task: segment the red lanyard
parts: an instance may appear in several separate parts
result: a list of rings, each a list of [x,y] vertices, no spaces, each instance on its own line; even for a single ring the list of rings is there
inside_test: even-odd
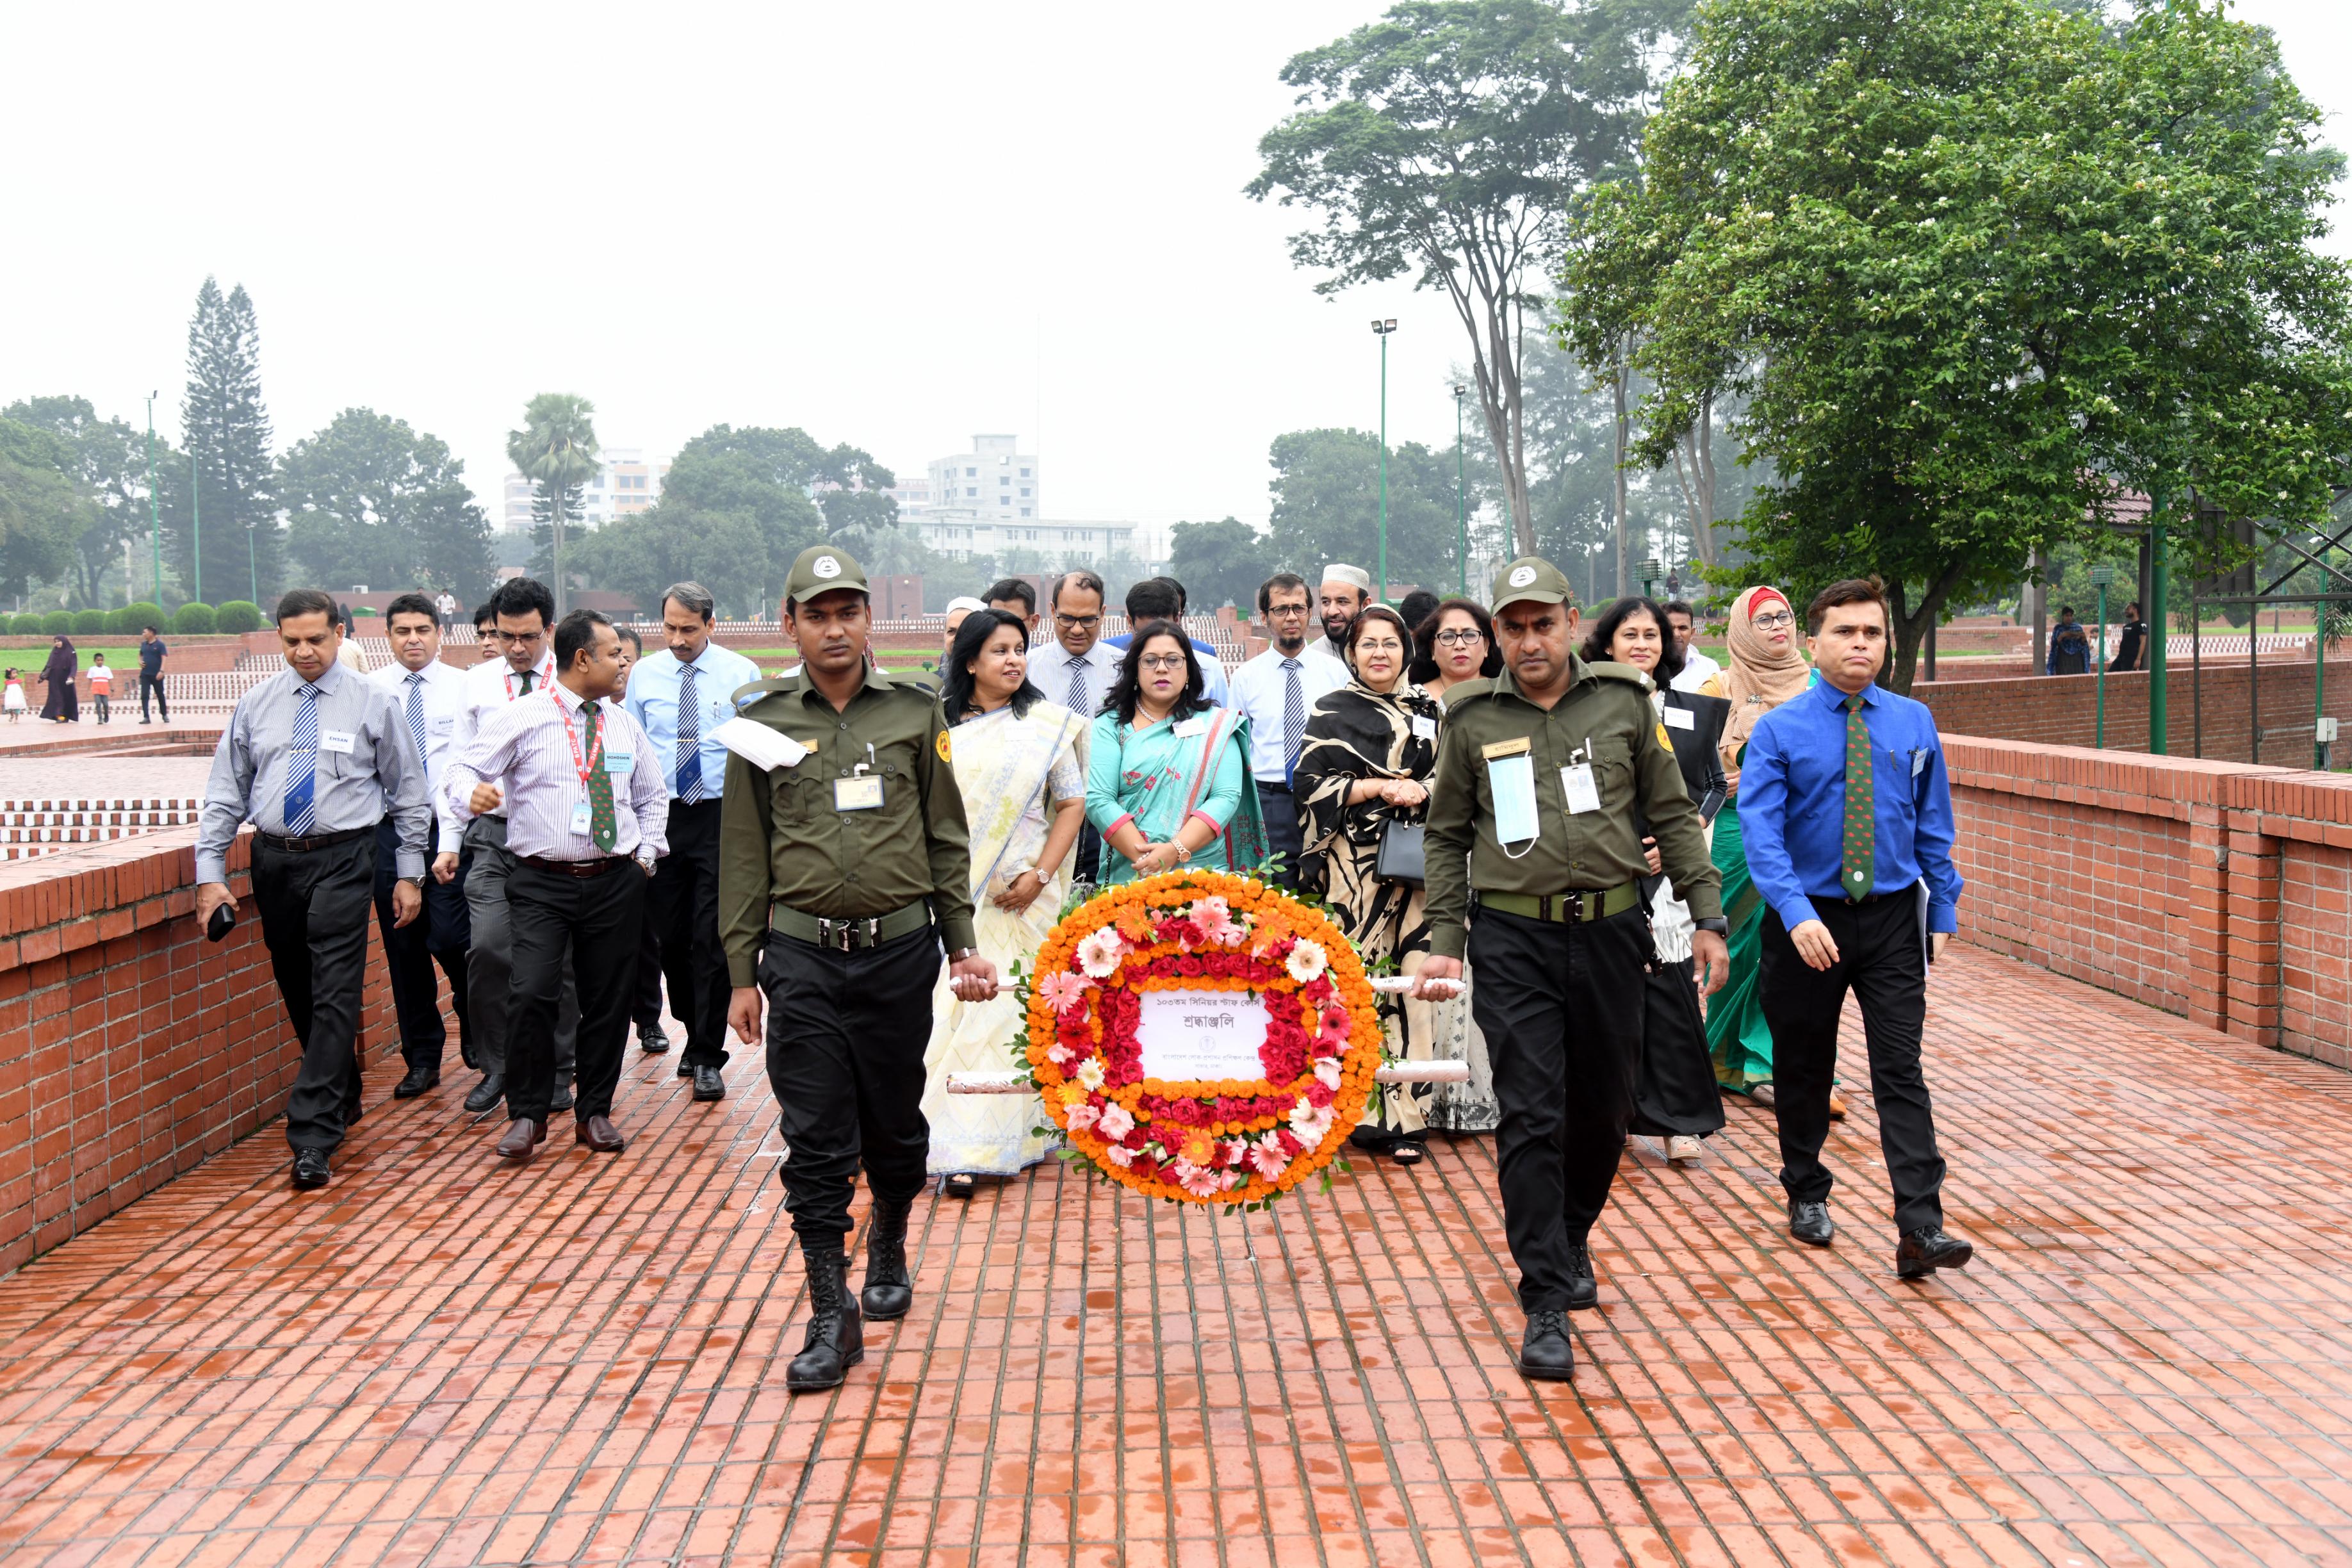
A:
[[[594,766],[601,763],[604,751],[603,727],[599,726],[592,747],[588,754],[583,757],[578,738],[572,728],[570,714],[553,690],[550,689],[548,695],[563,723],[579,779],[584,784],[590,783]]]
[[[528,672],[519,672],[509,669],[501,673],[508,701],[515,700],[514,683],[519,674],[528,673],[538,681],[540,690],[549,690],[553,683],[551,679],[535,668]]]

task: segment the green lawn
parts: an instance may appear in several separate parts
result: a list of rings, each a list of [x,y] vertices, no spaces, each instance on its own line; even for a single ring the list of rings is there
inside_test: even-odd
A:
[[[94,656],[102,654],[110,668],[128,671],[130,679],[135,682],[138,668],[137,645],[115,646],[92,646],[77,642],[75,649],[79,667],[86,670],[90,667]],[[13,664],[22,676],[29,676],[38,671],[46,662],[49,649],[45,647],[0,650],[0,665]]]

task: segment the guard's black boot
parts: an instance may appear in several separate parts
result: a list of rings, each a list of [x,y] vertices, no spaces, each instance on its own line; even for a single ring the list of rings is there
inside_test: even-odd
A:
[[[1582,1310],[1595,1309],[1598,1303],[1597,1283],[1591,1260],[1589,1247],[1582,1242],[1570,1245],[1568,1285],[1569,1294],[1565,1305],[1569,1310]]]
[[[1562,1311],[1542,1310],[1529,1314],[1517,1368],[1528,1379],[1541,1381],[1570,1381],[1573,1375],[1574,1353]]]
[[[860,1297],[864,1318],[880,1322],[903,1319],[912,1305],[911,1279],[905,1255],[905,1241],[911,1200],[888,1201],[877,1196],[867,1226],[866,1272]]]
[[[813,1315],[803,1352],[790,1363],[785,1378],[789,1393],[826,1391],[842,1384],[847,1369],[863,1359],[862,1328],[858,1309],[845,1289],[845,1257],[837,1247],[826,1252],[804,1254]]]

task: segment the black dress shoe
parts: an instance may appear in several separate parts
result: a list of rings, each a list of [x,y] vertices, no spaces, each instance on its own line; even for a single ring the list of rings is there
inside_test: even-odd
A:
[[[438,1085],[440,1074],[437,1070],[415,1066],[410,1069],[394,1090],[394,1098],[403,1100],[418,1096]]]
[[[1598,1306],[1597,1284],[1591,1262],[1589,1248],[1585,1244],[1571,1244],[1570,1250],[1570,1268],[1569,1292],[1566,1306],[1569,1310],[1591,1310]]]
[[[485,1073],[481,1080],[463,1101],[463,1108],[469,1112],[478,1113],[485,1112],[494,1108],[503,1100],[505,1092],[503,1073],[493,1071]]]
[[[574,1103],[572,1086],[566,1082],[559,1082],[551,1091],[549,1105],[550,1115],[572,1110]]]
[[[575,1122],[575,1142],[598,1153],[616,1153],[625,1150],[625,1139],[607,1115],[592,1115]]]
[[[845,1258],[840,1249],[826,1253],[804,1255],[813,1315],[802,1352],[788,1364],[786,1378],[788,1393],[817,1392],[840,1386],[847,1368],[863,1360],[862,1324],[857,1305],[847,1294],[845,1279]]]
[[[329,1157],[325,1151],[305,1148],[296,1152],[292,1166],[292,1186],[298,1190],[312,1190],[323,1187],[328,1184],[330,1173]]]
[[[1940,1268],[1964,1267],[1972,1258],[1972,1244],[1962,1238],[1949,1235],[1938,1226],[1924,1227],[1903,1235],[1899,1241],[1896,1260],[1897,1277],[1907,1279],[1922,1278]]]
[[[866,1270],[859,1301],[864,1318],[879,1321],[902,1319],[912,1306],[911,1279],[905,1258],[905,1240],[911,1199],[891,1204],[877,1198],[868,1222]]]
[[[1797,1241],[1816,1247],[1829,1247],[1833,1239],[1834,1226],[1825,1202],[1791,1200],[1788,1205],[1790,1233]]]
[[[1573,1349],[1563,1313],[1558,1310],[1543,1310],[1529,1315],[1516,1367],[1530,1381],[1570,1381],[1572,1377],[1574,1361]]]
[[[528,1162],[546,1137],[546,1123],[529,1118],[512,1119],[494,1148],[494,1153],[499,1158],[519,1163]]]
[[[719,1100],[725,1099],[726,1088],[722,1076],[716,1068],[705,1065],[692,1068],[693,1088],[691,1099],[696,1101]]]
[[[671,1043],[657,1021],[641,1026],[639,1032],[639,1047],[644,1054],[650,1055],[667,1054],[671,1049]]]
[[[675,1076],[681,1079],[691,1079],[694,1075],[694,1066],[681,1058],[677,1066]]]

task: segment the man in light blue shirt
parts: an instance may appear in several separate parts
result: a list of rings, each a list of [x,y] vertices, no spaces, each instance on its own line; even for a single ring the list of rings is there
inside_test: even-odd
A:
[[[646,916],[657,930],[670,1005],[688,1033],[677,1076],[693,1079],[695,1100],[720,1100],[726,1094],[721,1070],[730,1058],[724,1041],[731,984],[719,935],[718,894],[719,822],[727,752],[713,731],[735,714],[735,692],[762,679],[753,661],[712,641],[716,601],[697,583],[684,581],[667,590],[662,605],[667,650],[648,656],[631,671],[625,709],[645,729],[669,787],[668,848],[651,884]]]
[[[1874,683],[1886,654],[1891,617],[1880,582],[1856,578],[1825,588],[1806,613],[1818,683],[1759,720],[1742,762],[1738,808],[1750,876],[1769,908],[1760,932],[1759,998],[1772,1034],[1780,1137],[1792,1237],[1812,1246],[1829,1246],[1834,1235],[1827,1206],[1832,1179],[1822,1162],[1843,1001],[1851,989],[1862,1012],[1882,1147],[1895,1205],[1897,1276],[1911,1279],[1970,1260],[1971,1244],[1943,1230],[1940,1190],[1945,1174],[1921,1062],[1927,967],[1954,932],[1962,883],[1949,858],[1955,834],[1944,756],[1930,710]]]
[[[1292,773],[1303,743],[1306,721],[1318,699],[1349,684],[1351,677],[1347,666],[1307,643],[1312,613],[1308,587],[1302,576],[1284,571],[1268,579],[1258,590],[1257,605],[1274,635],[1270,647],[1234,669],[1230,679],[1231,704],[1251,721],[1250,761],[1263,810],[1269,853],[1282,859],[1281,884],[1294,887],[1304,848],[1298,805],[1290,789]]]

